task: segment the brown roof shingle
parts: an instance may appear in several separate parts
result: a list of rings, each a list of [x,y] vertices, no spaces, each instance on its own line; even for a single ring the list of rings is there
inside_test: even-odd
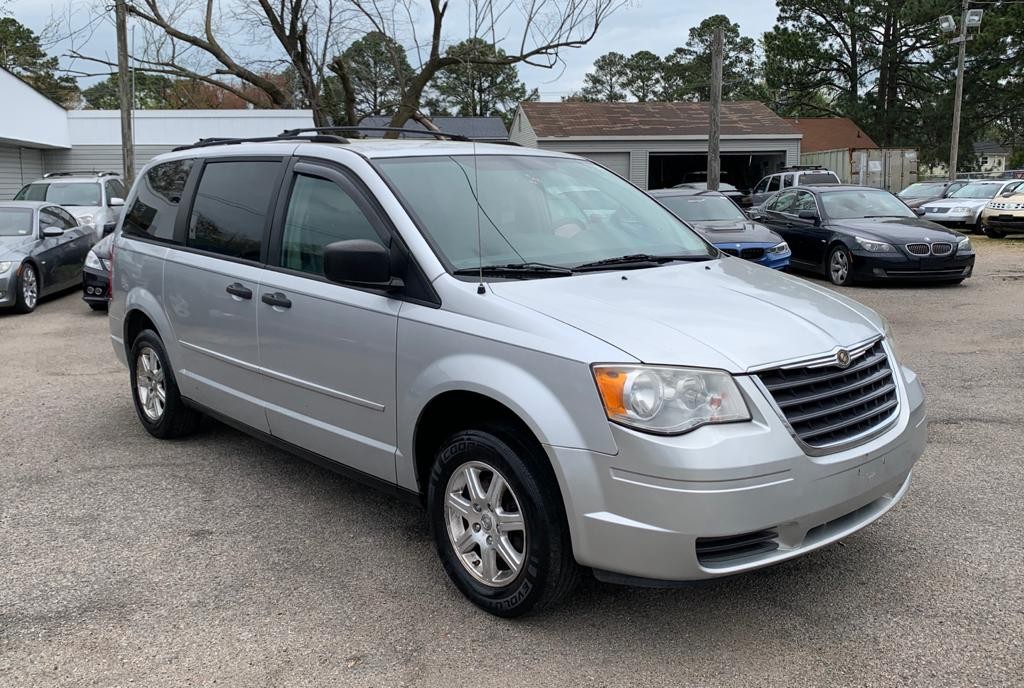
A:
[[[692,136],[707,135],[709,126],[709,104],[705,102],[592,103],[588,102],[528,102],[520,105],[539,138],[558,137],[670,136]],[[753,101],[723,102],[721,117],[721,135],[789,135],[801,133],[761,103]]]
[[[849,118],[841,117],[821,117],[817,118],[794,118],[785,120],[804,134],[801,144],[801,152],[806,153],[829,150],[844,149],[873,149],[878,148],[877,144]]]

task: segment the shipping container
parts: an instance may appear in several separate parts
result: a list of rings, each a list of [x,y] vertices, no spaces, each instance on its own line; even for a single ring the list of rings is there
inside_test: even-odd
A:
[[[801,154],[801,165],[817,165],[834,171],[844,183],[856,184],[885,189],[895,193],[918,181],[918,158],[916,149],[904,148],[880,148],[876,149],[839,149]]]

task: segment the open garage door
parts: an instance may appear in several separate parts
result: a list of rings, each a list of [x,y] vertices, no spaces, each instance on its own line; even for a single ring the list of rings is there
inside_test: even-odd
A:
[[[707,154],[663,153],[650,152],[649,156],[648,189],[670,188],[682,182],[706,182]],[[722,182],[728,183],[747,192],[764,176],[783,168],[786,162],[786,155],[784,151],[745,154],[741,153],[722,153],[721,158]]]
[[[599,153],[581,153],[579,154],[598,163],[614,172],[625,179],[629,179],[629,152],[601,152]]]

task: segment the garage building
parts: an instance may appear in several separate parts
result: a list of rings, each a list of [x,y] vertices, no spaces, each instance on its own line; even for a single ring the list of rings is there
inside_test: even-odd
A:
[[[693,102],[599,103],[577,102],[531,102],[519,105],[510,128],[510,140],[521,145],[582,155],[603,165],[644,189],[668,188],[683,181],[706,181],[709,119],[709,104]],[[750,101],[722,103],[720,150],[723,182],[750,189],[762,176],[790,165],[799,165],[801,133],[761,103]]]

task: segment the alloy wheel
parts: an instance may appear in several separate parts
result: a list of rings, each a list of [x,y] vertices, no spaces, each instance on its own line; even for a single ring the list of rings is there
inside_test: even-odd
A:
[[[140,349],[136,362],[136,381],[139,403],[148,420],[152,422],[158,422],[162,417],[166,404],[166,394],[165,377],[159,357],[151,347],[146,346]]]
[[[30,310],[34,308],[37,302],[38,296],[38,281],[35,272],[31,267],[25,266],[21,277],[22,298],[25,305]]]
[[[847,278],[849,270],[849,262],[845,251],[838,249],[833,252],[830,264],[830,271],[833,283],[840,284],[845,282]]]
[[[526,559],[526,531],[524,515],[518,499],[505,477],[493,467],[483,462],[471,461],[459,466],[449,479],[445,494],[445,521],[449,538],[459,560],[467,571],[478,581],[490,587],[501,587],[513,582],[522,570]]]

